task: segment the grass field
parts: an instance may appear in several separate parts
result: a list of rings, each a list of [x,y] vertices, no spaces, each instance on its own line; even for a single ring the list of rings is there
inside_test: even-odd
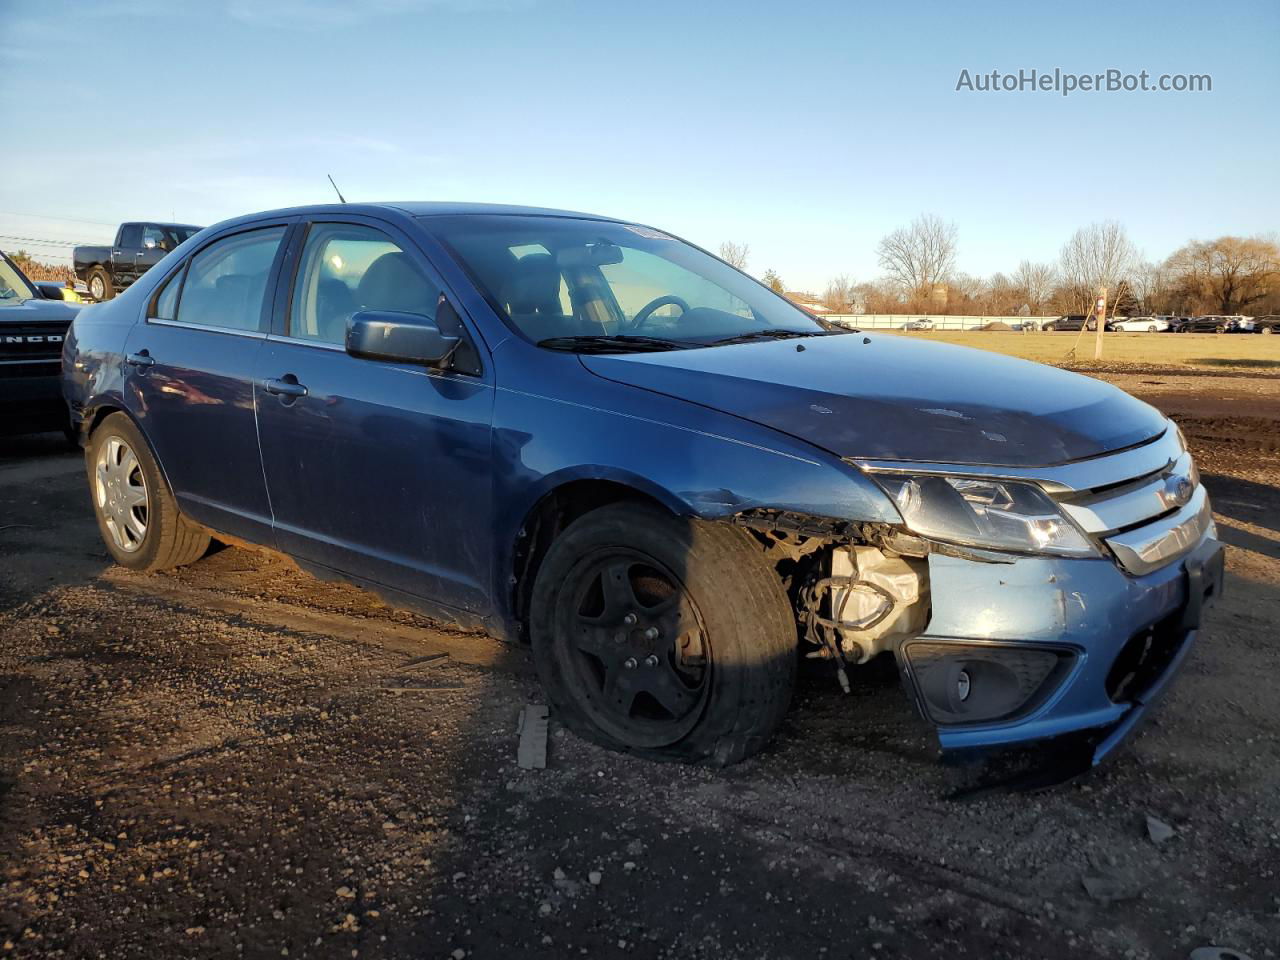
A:
[[[1118,333],[1104,333],[1103,362],[1108,364],[1251,368],[1261,370],[1280,369],[1280,336],[1245,335]],[[1093,365],[1095,334],[981,331],[945,331],[917,332],[878,330],[885,333],[947,342],[1053,364]],[[1075,357],[1069,356],[1074,346]]]

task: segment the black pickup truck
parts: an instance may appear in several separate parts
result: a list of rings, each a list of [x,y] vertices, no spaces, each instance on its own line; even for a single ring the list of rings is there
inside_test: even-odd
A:
[[[126,222],[119,227],[113,246],[76,246],[73,251],[73,263],[75,274],[87,284],[91,297],[96,301],[109,300],[140,277],[168,253],[202,228],[194,225],[151,222]]]
[[[24,433],[51,430],[70,431],[69,413],[61,391],[61,352],[68,328],[80,307],[42,293],[7,256],[0,252],[0,434]]]

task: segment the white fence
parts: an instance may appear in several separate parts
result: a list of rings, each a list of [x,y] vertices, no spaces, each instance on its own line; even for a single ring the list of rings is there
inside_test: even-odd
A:
[[[1028,317],[1014,316],[938,315],[908,314],[878,314],[846,315],[824,314],[822,318],[844,325],[866,329],[900,329],[910,323],[920,320],[930,321],[937,330],[954,330],[977,329],[994,322],[1004,323],[1011,328],[1034,324],[1034,329],[1040,329],[1046,321],[1058,319],[1057,315]]]

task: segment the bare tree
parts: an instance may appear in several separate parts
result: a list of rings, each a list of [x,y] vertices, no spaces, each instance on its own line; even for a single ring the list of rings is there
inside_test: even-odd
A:
[[[1081,313],[1088,313],[1099,288],[1105,286],[1115,293],[1121,282],[1128,280],[1139,261],[1139,255],[1122,225],[1112,220],[1079,229],[1062,248],[1060,259],[1060,272],[1064,291]]]
[[[1249,238],[1226,236],[1210,242],[1193,241],[1172,254],[1165,263],[1182,298],[1196,309],[1231,315],[1266,297],[1280,285],[1280,250],[1274,242],[1258,237]]]
[[[985,286],[985,291],[981,291],[979,298],[983,303],[984,313],[999,316],[1009,316],[1015,313],[1023,300],[1015,282],[1002,273],[998,272],[990,277]]]
[[[954,266],[957,246],[957,229],[954,223],[946,222],[933,214],[925,214],[916,218],[909,226],[898,229],[883,237],[877,248],[879,263],[908,297],[930,296],[936,286],[946,281]]]
[[[749,245],[737,243],[732,241],[726,241],[719,244],[719,257],[730,265],[740,270],[745,270],[750,250]]]
[[[847,274],[841,274],[830,280],[822,297],[822,303],[835,313],[844,314],[851,312],[855,301],[855,285]]]
[[[782,279],[774,269],[770,268],[765,273],[761,279],[763,283],[776,293],[782,293],[786,290]]]
[[[1012,276],[1012,281],[1019,295],[1033,312],[1041,313],[1050,299],[1056,280],[1056,271],[1052,265],[1034,263],[1028,260],[1022,260]]]

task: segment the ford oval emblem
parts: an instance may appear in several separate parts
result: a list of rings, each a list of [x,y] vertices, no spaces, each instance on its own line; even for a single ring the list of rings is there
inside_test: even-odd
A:
[[[1164,499],[1169,505],[1181,507],[1187,504],[1190,500],[1194,491],[1193,485],[1188,477],[1180,475],[1174,475],[1165,480]]]

